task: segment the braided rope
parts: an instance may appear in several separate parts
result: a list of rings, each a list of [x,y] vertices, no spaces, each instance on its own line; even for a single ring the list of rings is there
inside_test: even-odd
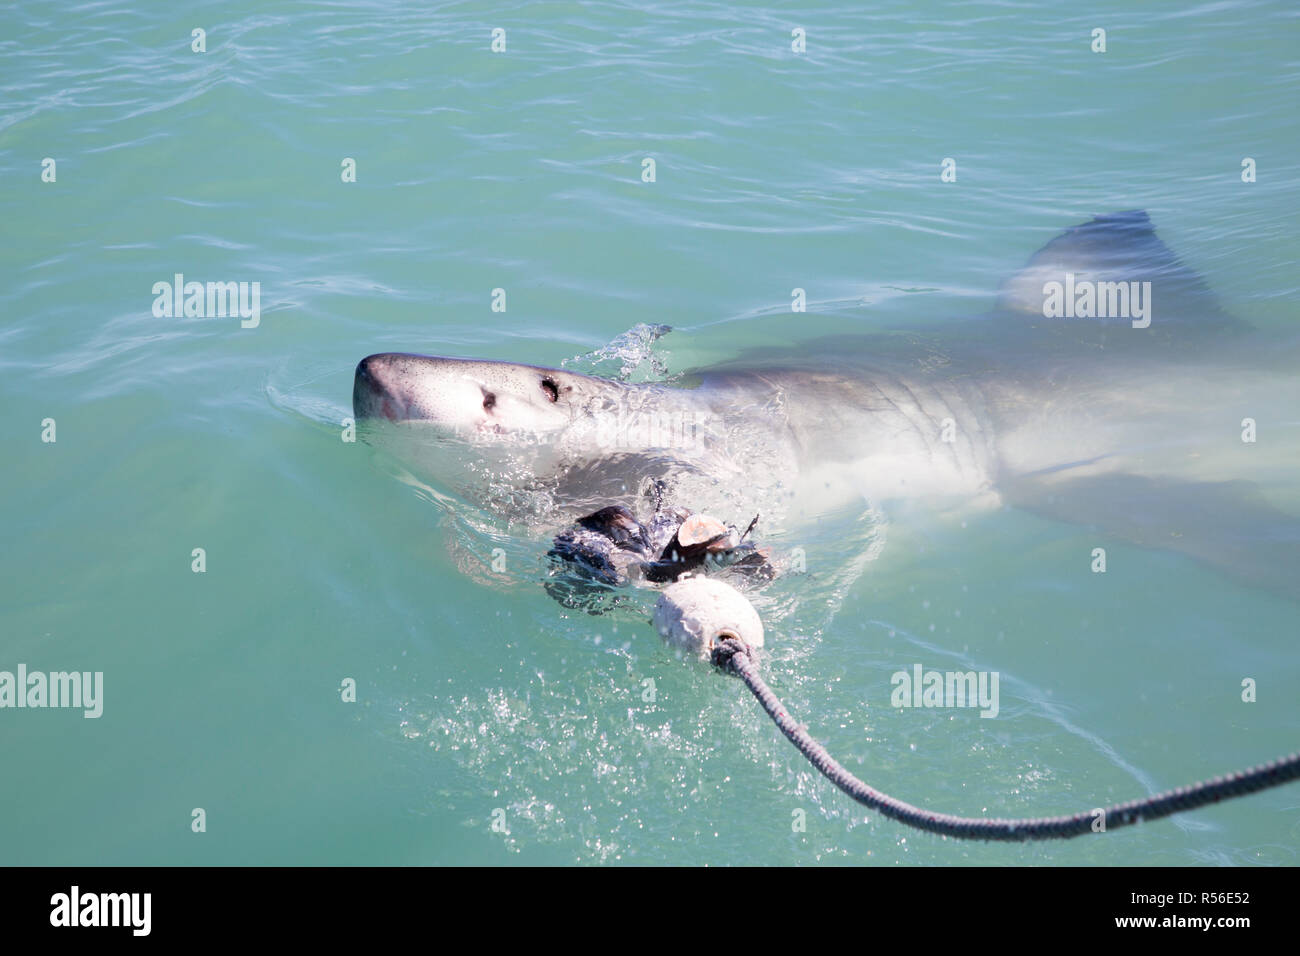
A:
[[[1099,832],[1162,817],[1280,785],[1300,778],[1300,752],[1262,765],[1134,801],[1067,816],[1015,819],[968,818],[925,810],[896,799],[867,785],[834,760],[827,750],[794,721],[760,675],[749,648],[736,638],[727,638],[714,647],[711,660],[719,669],[738,675],[779,728],[818,771],[854,800],[906,825],[947,836],[985,840],[1020,841],[1070,838],[1092,832]]]

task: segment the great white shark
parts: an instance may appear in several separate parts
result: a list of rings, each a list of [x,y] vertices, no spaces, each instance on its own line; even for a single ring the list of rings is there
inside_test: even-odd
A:
[[[1300,354],[1294,334],[1261,333],[1225,312],[1205,284],[1159,239],[1145,211],[1099,216],[1057,235],[1004,283],[990,314],[933,328],[809,343],[796,358],[763,351],[661,383],[634,384],[529,364],[396,353],[372,354],[357,365],[352,404],[368,435],[443,489],[505,516],[558,524],[611,503],[636,505],[650,480],[692,511],[734,506],[740,488],[744,504],[780,524],[859,505],[885,512],[924,503],[947,511],[1012,506],[1095,528],[1134,544],[1183,552],[1241,582],[1300,599]]]

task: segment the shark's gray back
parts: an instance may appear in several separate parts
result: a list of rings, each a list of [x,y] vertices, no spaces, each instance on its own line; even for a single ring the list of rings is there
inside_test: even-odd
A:
[[[1090,523],[1144,544],[1161,541],[1206,559],[1219,546],[1242,566],[1243,549],[1208,540],[1211,529],[1226,527],[1197,516],[1200,508],[1237,513],[1244,535],[1287,539],[1296,521],[1283,509],[1300,501],[1295,472],[1300,396],[1294,344],[1283,349],[1224,311],[1208,287],[1157,236],[1145,212],[1098,217],[1052,239],[1002,286],[994,308],[984,316],[928,330],[832,339],[802,345],[797,360],[772,349],[752,352],[691,377],[703,389],[742,398],[744,407],[778,406],[768,426],[787,430],[803,490],[827,500],[858,497],[868,505],[933,496],[1017,505],[1070,521]],[[1150,283],[1151,324],[1137,329],[1128,318],[1046,318],[1043,288],[1069,274],[1076,281]],[[1270,445],[1252,448],[1241,441],[1242,424],[1257,417],[1270,420]],[[1257,578],[1277,576],[1273,569],[1252,568]]]

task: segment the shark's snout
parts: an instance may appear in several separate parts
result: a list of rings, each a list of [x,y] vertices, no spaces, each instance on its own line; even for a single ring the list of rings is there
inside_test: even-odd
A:
[[[384,419],[395,422],[418,422],[453,434],[478,436],[491,435],[525,438],[553,433],[569,424],[575,394],[587,395],[592,389],[616,392],[619,386],[555,369],[501,362],[401,353],[378,353],[364,358],[356,367],[353,400],[356,419]]]
[[[392,421],[401,421],[408,417],[406,413],[406,403],[402,397],[394,367],[394,355],[390,353],[370,355],[357,364],[354,379],[353,404],[355,418],[360,419],[384,418]]]

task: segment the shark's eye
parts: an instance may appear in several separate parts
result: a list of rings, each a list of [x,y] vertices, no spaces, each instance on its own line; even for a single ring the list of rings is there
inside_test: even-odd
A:
[[[553,403],[558,402],[559,387],[553,379],[547,377],[542,379],[540,383],[543,390],[549,396],[549,400]]]
[[[484,410],[490,412],[496,403],[496,398],[495,394],[484,390],[483,397],[483,401],[482,406]]]

